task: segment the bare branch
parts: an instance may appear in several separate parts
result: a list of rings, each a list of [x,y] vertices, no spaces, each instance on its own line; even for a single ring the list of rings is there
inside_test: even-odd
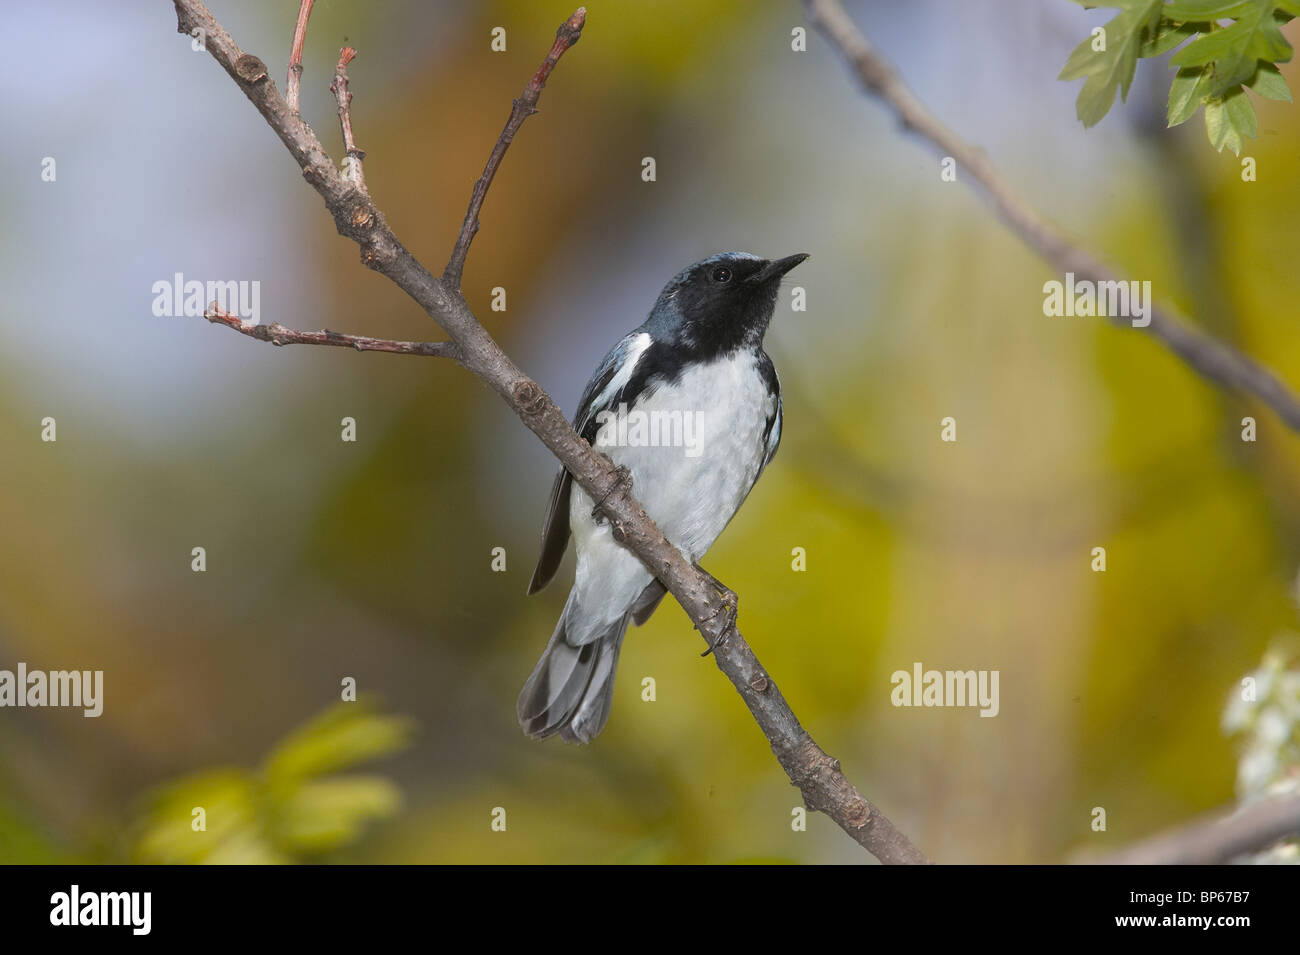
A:
[[[304,177],[322,198],[339,232],[360,245],[362,263],[391,279],[445,329],[459,350],[459,362],[497,391],[530,430],[534,432],[604,512],[628,549],[670,590],[709,644],[716,645],[714,659],[741,695],[791,781],[799,787],[809,808],[826,813],[858,843],[885,863],[925,863],[926,857],[842,775],[839,762],[824,752],[806,732],[734,624],[728,628],[721,594],[664,536],[633,496],[610,460],[591,449],[544,390],[515,366],[473,315],[458,288],[458,276],[487,186],[513,133],[535,104],[549,73],[564,50],[573,45],[586,16],[581,8],[560,29],[548,57],[517,104],[472,199],[447,281],[434,278],[397,239],[367,194],[341,176],[311,129],[287,107],[259,59],[242,52],[200,0],[174,0],[180,33],[205,29],[208,51],[235,81],[302,167]]]
[[[317,332],[298,331],[276,323],[262,325],[246,322],[220,309],[214,303],[207,308],[203,316],[212,323],[224,325],[246,336],[276,345],[303,344],[348,347],[358,351],[372,351],[416,355],[427,357],[444,357],[459,361],[459,352],[454,342],[417,342],[389,340],[339,333],[324,329]]]
[[[344,163],[344,175],[362,191],[366,191],[362,163],[366,154],[356,146],[352,130],[350,108],[352,97],[348,83],[347,66],[357,54],[355,49],[345,45],[341,50],[333,81],[330,87],[331,92],[335,94],[346,156]]]
[[[287,78],[286,93],[286,101],[290,110],[295,113],[299,113],[299,93],[302,70],[302,55],[307,27],[315,0],[300,0],[300,7],[295,27]]]
[[[513,101],[511,113],[488,159],[483,173],[475,183],[465,218],[442,276],[443,283],[453,290],[460,290],[463,269],[470,245],[479,228],[479,213],[488,190],[509,146],[525,120],[534,113],[546,81],[562,55],[580,39],[586,16],[585,7],[579,7],[571,17],[557,29],[555,40],[545,59],[525,88],[521,96]]]
[[[1103,864],[1128,865],[1216,864],[1227,862],[1248,852],[1264,850],[1287,836],[1300,835],[1300,794],[1285,797],[1265,799],[1247,805],[1237,810],[1206,817],[1185,827],[1162,833],[1119,852],[1098,858],[1096,862]]]
[[[809,19],[839,51],[865,91],[880,100],[896,116],[904,129],[915,133],[935,147],[941,156],[952,156],[982,188],[997,214],[1029,247],[1061,273],[1069,272],[1091,282],[1113,281],[1115,277],[1096,257],[1072,243],[1064,234],[1027,203],[1002,178],[984,152],[965,141],[937,119],[909,89],[892,65],[882,58],[845,12],[839,0],[804,0]],[[1234,392],[1251,395],[1272,409],[1288,427],[1300,434],[1300,399],[1271,372],[1228,344],[1175,316],[1169,308],[1157,304],[1152,307],[1150,324],[1143,329],[1206,378]]]

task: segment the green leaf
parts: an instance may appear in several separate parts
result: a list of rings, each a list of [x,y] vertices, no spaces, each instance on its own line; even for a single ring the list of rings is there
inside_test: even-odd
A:
[[[1256,112],[1249,98],[1241,88],[1231,92],[1225,97],[1224,101],[1228,116],[1234,127],[1244,136],[1256,138],[1258,130]]]
[[[1207,135],[1212,146],[1221,152],[1225,146],[1229,144],[1228,139],[1230,131],[1226,116],[1226,112],[1222,100],[1212,100],[1205,105],[1205,122]],[[1239,153],[1241,143],[1238,136],[1233,151]]]
[[[1173,0],[1164,7],[1162,14],[1169,19],[1186,21],[1195,20],[1205,21],[1229,17],[1237,17],[1256,4],[1256,0]]]
[[[1209,31],[1208,22],[1176,22],[1168,20],[1161,20],[1154,34],[1148,36],[1139,52],[1139,56],[1144,58],[1159,56],[1176,47],[1197,34]]]
[[[1086,39],[1075,47],[1056,79],[1066,81],[1084,78],[1101,69],[1104,64],[1098,58],[1105,55],[1092,49],[1093,38],[1090,34]]]
[[[305,778],[319,775],[394,752],[407,744],[410,726],[408,720],[375,714],[368,709],[363,702],[337,704],[283,741],[266,759],[267,782],[276,790],[290,786]]]
[[[1300,16],[1300,0],[1276,0],[1275,5],[1278,12],[1292,18]]]
[[[319,852],[333,849],[353,841],[367,822],[392,815],[402,805],[398,788],[386,779],[370,776],[345,776],[310,782],[301,787],[278,813],[278,834],[293,852]]]
[[[1274,65],[1261,63],[1254,77],[1245,85],[1259,95],[1269,99],[1288,102],[1292,101],[1292,97],[1286,82],[1278,68]]]
[[[1194,115],[1206,98],[1213,73],[1208,66],[1180,68],[1171,86],[1167,114],[1169,127],[1180,125]]]
[[[1091,35],[1075,48],[1058,78],[1065,80],[1086,78],[1076,103],[1077,115],[1087,128],[1097,124],[1111,109],[1117,88],[1122,99],[1126,99],[1142,47],[1156,42],[1163,0],[1106,0],[1104,5],[1123,8],[1105,27],[1105,50],[1097,51],[1092,49],[1093,39]]]
[[[181,779],[157,792],[140,823],[134,849],[136,860],[151,863],[259,864],[295,862],[299,855],[337,848],[355,839],[368,821],[393,814],[400,805],[400,792],[392,782],[375,776],[321,776],[330,770],[386,754],[406,744],[410,721],[376,714],[364,701],[337,704],[292,734],[268,755],[263,774],[234,769],[216,770]],[[194,807],[203,807],[206,829],[193,829]]]
[[[1251,7],[1229,26],[1203,35],[1173,56],[1170,63],[1178,67],[1214,64],[1214,79],[1209,90],[1212,97],[1224,96],[1229,90],[1247,81],[1254,75],[1259,61],[1272,63],[1289,61],[1292,51],[1273,15],[1273,0],[1253,0]]]
[[[186,777],[152,794],[137,842],[139,861],[164,864],[204,862],[225,843],[236,842],[244,846],[256,841],[258,803],[256,779],[249,772],[233,769],[220,769]],[[206,828],[197,831],[192,828],[194,807],[204,807]]]
[[[1245,136],[1255,137],[1257,130],[1257,123],[1254,109],[1244,91],[1239,88],[1218,99],[1212,99],[1206,103],[1205,117],[1207,134],[1212,145],[1220,152],[1225,148],[1229,148],[1239,156]]]

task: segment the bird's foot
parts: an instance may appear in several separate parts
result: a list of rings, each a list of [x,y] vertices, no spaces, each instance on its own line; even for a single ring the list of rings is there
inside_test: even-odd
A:
[[[697,563],[693,563],[694,568],[702,574],[716,589],[720,598],[720,605],[706,620],[711,621],[720,614],[725,614],[725,621],[716,640],[700,656],[706,657],[719,647],[725,645],[734,628],[738,615],[738,598],[737,594]]]
[[[606,501],[617,491],[621,488],[630,491],[632,487],[632,479],[630,470],[624,465],[619,464],[614,467],[616,477],[614,482],[609,489],[594,506],[591,512],[593,522],[600,524],[605,520],[601,510]]]

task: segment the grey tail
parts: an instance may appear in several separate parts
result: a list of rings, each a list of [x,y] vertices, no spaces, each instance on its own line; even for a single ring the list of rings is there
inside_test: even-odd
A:
[[[611,707],[617,661],[630,616],[626,614],[590,642],[575,647],[567,641],[567,621],[574,605],[571,597],[544,652],[524,686],[517,701],[518,719],[526,735],[539,739],[556,734],[569,741],[587,743],[599,734],[607,721]]]

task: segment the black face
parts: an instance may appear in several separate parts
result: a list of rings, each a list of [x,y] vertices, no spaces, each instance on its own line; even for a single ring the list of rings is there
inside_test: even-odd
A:
[[[652,317],[658,319],[665,332],[671,332],[678,345],[696,357],[705,358],[723,354],[743,346],[759,347],[772,316],[782,277],[806,258],[806,253],[775,260],[768,260],[737,253],[727,253],[708,258],[683,271],[665,288]]]

